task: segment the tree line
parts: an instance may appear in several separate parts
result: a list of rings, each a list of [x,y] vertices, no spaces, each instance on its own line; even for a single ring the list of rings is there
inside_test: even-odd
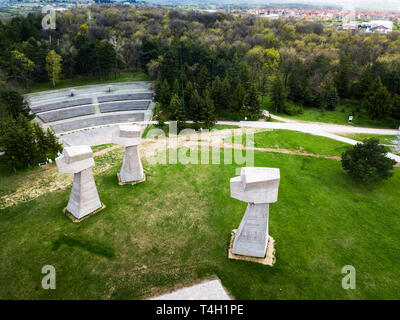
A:
[[[296,114],[309,107],[333,111],[343,100],[353,99],[359,102],[359,110],[369,115],[371,119],[391,119],[398,124],[400,116],[400,33],[396,31],[389,34],[368,34],[335,29],[317,22],[301,21],[290,19],[265,19],[249,15],[237,16],[221,13],[213,13],[150,7],[139,5],[96,4],[88,8],[77,8],[57,14],[56,30],[41,30],[41,14],[32,14],[0,23],[0,41],[3,49],[0,53],[0,78],[9,83],[11,79],[17,83],[44,82],[48,81],[56,84],[60,77],[71,78],[82,75],[104,78],[117,74],[122,71],[144,71],[156,81],[156,98],[159,103],[159,117],[192,120],[202,125],[209,125],[217,118],[238,119],[258,117],[263,107],[279,113]]]

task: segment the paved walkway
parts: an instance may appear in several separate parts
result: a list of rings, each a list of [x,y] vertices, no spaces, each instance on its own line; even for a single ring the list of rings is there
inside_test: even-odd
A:
[[[382,129],[358,127],[340,125],[317,123],[299,123],[295,122],[287,123],[269,122],[247,121],[234,122],[232,121],[218,121],[217,124],[230,125],[235,125],[243,127],[263,128],[270,129],[281,129],[299,131],[329,138],[354,145],[360,142],[358,141],[340,136],[334,133],[350,134],[359,133],[383,135],[397,135],[399,131],[392,129]],[[398,162],[400,162],[400,156],[388,152],[388,156]]]
[[[231,300],[231,299],[221,284],[220,280],[212,280],[210,281],[206,281],[196,285],[177,290],[177,291],[149,299],[150,300]]]

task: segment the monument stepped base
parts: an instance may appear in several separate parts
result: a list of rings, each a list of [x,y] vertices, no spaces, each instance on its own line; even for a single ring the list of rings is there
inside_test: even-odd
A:
[[[120,174],[118,173],[117,172],[118,181],[119,185],[134,185],[145,181],[146,180],[146,176],[147,175],[143,174],[143,179],[141,180],[129,182],[122,182],[120,178]]]
[[[80,219],[77,218],[71,213],[67,210],[67,208],[66,206],[63,210],[63,213],[69,218],[70,218],[73,223],[78,223],[95,214],[103,210],[106,206],[102,203],[102,206],[96,210],[86,215]]]
[[[238,229],[234,229],[233,231],[232,229],[230,244],[228,252],[228,257],[229,259],[246,261],[258,263],[270,266],[273,266],[275,262],[275,256],[274,239],[270,236],[269,235],[268,243],[266,251],[266,254],[264,258],[259,258],[241,255],[233,254],[232,252],[232,248],[235,237],[237,230]]]

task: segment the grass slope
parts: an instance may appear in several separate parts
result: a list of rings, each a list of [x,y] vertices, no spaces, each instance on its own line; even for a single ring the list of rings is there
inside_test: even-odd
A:
[[[254,138],[247,142],[245,137],[238,142],[245,144],[243,145],[253,146],[259,148],[266,148],[281,149],[296,150],[301,152],[305,152],[330,156],[340,156],[349,146],[348,144],[327,138],[299,132],[288,130],[280,130],[276,129],[274,130],[255,133]],[[232,139],[228,138],[224,141],[231,141],[235,143],[235,138]]]
[[[229,191],[229,179],[235,175],[236,165],[150,165],[144,161],[147,182],[133,186],[118,186],[116,177],[123,155],[120,149],[96,158],[96,165],[106,162],[115,164],[108,170],[95,176],[101,199],[106,205],[106,209],[76,225],[61,213],[68,200],[70,189],[46,194],[32,201],[20,204],[0,211],[0,259],[0,298],[55,299],[138,299],[160,294],[214,275],[218,277],[236,299],[361,299],[400,298],[400,284],[395,279],[400,278],[400,217],[400,189],[393,187],[400,183],[400,170],[396,169],[392,179],[376,185],[362,186],[355,184],[343,173],[340,162],[317,158],[271,153],[255,152],[255,166],[280,167],[281,179],[278,202],[270,206],[270,232],[276,241],[276,264],[273,268],[248,262],[228,260],[227,255],[231,229],[237,228],[247,205],[231,198]],[[55,265],[57,273],[57,290],[43,290],[41,286],[41,267],[47,264]],[[353,265],[357,271],[357,290],[344,290],[341,286],[341,268],[346,265]]]
[[[270,111],[272,113],[289,119],[307,121],[340,124],[346,125],[348,122],[349,115],[355,112],[355,115],[351,124],[355,126],[365,127],[388,128],[397,128],[400,124],[400,120],[388,119],[383,120],[377,119],[376,121],[372,120],[370,115],[366,111],[361,109],[361,102],[354,100],[344,100],[338,105],[334,111],[329,111],[321,109],[315,108],[303,107],[304,111],[303,114],[290,116],[286,114],[278,114],[272,109],[270,100],[266,97],[264,101],[263,108]]]

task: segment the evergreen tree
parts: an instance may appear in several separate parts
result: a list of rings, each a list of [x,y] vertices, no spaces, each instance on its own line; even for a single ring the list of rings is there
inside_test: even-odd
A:
[[[4,157],[9,165],[14,171],[18,168],[30,167],[38,156],[38,148],[35,139],[34,131],[30,122],[24,116],[20,115],[17,120],[10,120],[5,131],[3,136],[0,138],[2,147],[5,153]]]
[[[351,61],[349,57],[343,53],[342,53],[340,57],[340,69],[337,80],[337,89],[340,96],[341,97],[345,98],[349,96],[350,81]]]
[[[234,100],[235,100],[233,96],[235,94],[232,90],[231,81],[230,77],[227,75],[222,82],[222,85],[221,92],[223,96],[222,105],[223,109],[232,111],[234,108]]]
[[[385,86],[383,85],[380,77],[378,77],[373,83],[370,88],[362,102],[362,106],[368,111],[371,117],[375,120],[379,118],[383,118],[390,113],[391,105],[391,101],[390,94]]]
[[[202,98],[201,120],[205,128],[211,128],[215,123],[216,122],[215,113],[214,103],[212,99],[210,86],[208,84],[205,91],[205,96],[203,100]]]
[[[225,99],[223,87],[222,82],[219,76],[216,76],[212,84],[212,98],[217,109],[218,110],[223,110],[224,108],[224,99]]]
[[[327,94],[327,95],[326,101],[327,109],[331,111],[335,110],[336,106],[340,103],[340,99],[337,91],[336,88],[332,88]]]
[[[286,99],[284,85],[283,80],[281,76],[276,76],[272,84],[272,90],[271,94],[272,106],[275,110],[277,113],[281,113],[285,111],[286,105]]]
[[[201,120],[202,100],[202,99],[197,90],[198,89],[195,89],[192,95],[189,106],[188,114],[189,120],[190,118],[194,122],[196,127],[198,127],[198,124]]]
[[[186,84],[184,93],[185,97],[185,106],[189,106],[193,93],[194,90],[193,85],[191,81],[188,81]],[[188,112],[189,114],[189,111]]]
[[[184,117],[181,100],[177,94],[173,94],[171,98],[170,105],[169,104],[170,115],[170,119],[173,120],[177,121],[178,130],[180,131],[183,127],[184,121]]]
[[[363,140],[363,143],[359,143],[352,147],[349,147],[342,155],[342,166],[350,176],[359,181],[364,182],[378,181],[387,179],[393,175],[393,167],[396,163],[396,161],[386,156],[387,152],[384,146],[379,145],[379,140],[373,138]]]
[[[392,115],[395,119],[400,120],[400,95],[396,94],[393,96],[392,103]]]
[[[167,80],[165,78],[164,80],[160,86],[155,98],[161,105],[162,110],[163,109],[167,109],[169,105],[171,98],[171,88]]]
[[[63,148],[63,146],[59,143],[58,139],[55,135],[54,131],[52,129],[48,128],[47,127],[46,136],[46,159],[48,158],[54,161],[58,154],[62,152]],[[42,127],[41,130],[43,130]]]
[[[260,114],[260,102],[258,97],[258,93],[255,85],[254,84],[250,86],[250,89],[247,96],[247,106],[249,111],[252,118],[258,118],[258,117]]]
[[[199,91],[200,94],[203,94],[206,88],[207,84],[209,84],[209,83],[211,79],[210,74],[206,66],[204,64],[200,70],[197,81],[197,87]]]
[[[24,101],[24,99],[22,95],[16,91],[0,91],[0,117],[5,117],[12,116],[16,121],[21,114],[30,120],[34,118],[34,115],[30,114],[30,110],[28,106]]]

